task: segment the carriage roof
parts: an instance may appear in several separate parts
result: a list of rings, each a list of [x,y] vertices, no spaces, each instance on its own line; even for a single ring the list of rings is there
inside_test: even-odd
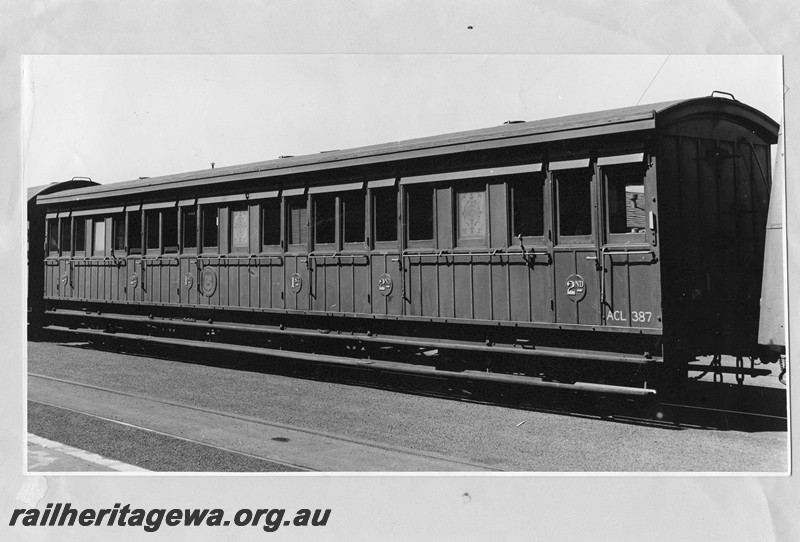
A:
[[[715,97],[703,97],[635,106],[525,122],[513,123],[481,129],[354,148],[195,171],[75,189],[37,197],[40,203],[55,203],[121,196],[128,197],[166,190],[177,189],[327,170],[479,150],[653,129],[688,118],[712,114],[734,117],[743,121],[768,140],[777,139],[778,124],[758,111],[738,101]]]

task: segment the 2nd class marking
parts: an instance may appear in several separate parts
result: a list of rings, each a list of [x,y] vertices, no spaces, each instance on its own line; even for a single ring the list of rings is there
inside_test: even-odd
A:
[[[566,278],[566,295],[571,301],[576,302],[583,300],[586,294],[586,283],[582,276],[574,274]]]

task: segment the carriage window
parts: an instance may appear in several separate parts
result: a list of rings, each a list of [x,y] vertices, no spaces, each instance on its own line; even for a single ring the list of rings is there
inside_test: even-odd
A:
[[[261,238],[262,250],[266,247],[276,247],[280,245],[281,233],[281,228],[280,199],[275,198],[266,201],[261,204]]]
[[[93,220],[93,247],[92,256],[105,256],[105,219]]]
[[[407,190],[406,207],[406,214],[408,221],[408,237],[409,241],[421,241],[426,240],[430,241],[434,238],[433,217],[433,187],[429,185],[420,185],[411,187]]]
[[[591,192],[592,170],[587,168],[561,171],[556,173],[557,187],[559,236],[584,236],[592,234]]]
[[[640,164],[626,165],[608,166],[603,169],[606,186],[608,225],[610,234],[643,234],[646,228],[644,186],[644,171]]]
[[[457,213],[456,217],[457,225],[457,244],[460,246],[466,246],[485,245],[487,233],[486,190],[483,188],[479,190],[467,191],[459,191],[456,196],[457,204]]]
[[[373,189],[373,204],[372,211],[373,215],[374,240],[377,242],[397,242],[397,189],[392,187]]]
[[[62,218],[60,221],[60,247],[63,255],[69,255],[71,251],[71,218]]]
[[[510,183],[510,190],[512,217],[511,216],[512,234],[515,239],[520,235],[524,237],[540,237],[544,235],[544,175],[536,175],[532,177],[518,178]]]
[[[142,217],[141,212],[137,211],[128,213],[128,250],[129,254],[139,254],[142,250]]]
[[[287,200],[288,222],[289,233],[288,237],[290,245],[305,245],[308,241],[308,219],[306,198],[291,198]]]
[[[182,239],[182,245],[183,249],[196,249],[197,245],[197,211],[195,207],[185,207],[181,209]]]
[[[118,251],[124,250],[125,240],[125,215],[121,213],[112,217],[112,224],[113,250]],[[76,228],[76,251],[78,251],[78,237],[77,235],[80,228]]]
[[[329,194],[324,194],[314,198],[313,202],[314,216],[314,244],[329,244],[337,242],[335,236],[336,210],[335,206],[336,200],[335,195]]]
[[[85,255],[85,251],[86,225],[86,220],[82,218],[74,220],[74,236],[75,254]]]
[[[205,206],[201,208],[202,229],[202,250],[218,249],[219,227],[219,207]]]
[[[363,191],[350,191],[345,193],[340,197],[341,201],[341,209],[344,233],[344,243],[363,243],[365,239],[365,226],[366,214],[365,195]]]
[[[149,210],[145,212],[146,245],[146,249],[151,250],[159,248],[159,211],[155,210]]]
[[[249,211],[247,207],[244,207],[238,207],[231,210],[231,252],[249,252]]]
[[[178,252],[178,225],[177,221],[178,217],[176,209],[172,208],[173,209],[166,209],[161,212],[162,218],[162,243],[164,252]]]
[[[58,223],[57,219],[50,219],[47,221],[48,229],[48,241],[47,245],[48,249],[48,252],[58,252]]]

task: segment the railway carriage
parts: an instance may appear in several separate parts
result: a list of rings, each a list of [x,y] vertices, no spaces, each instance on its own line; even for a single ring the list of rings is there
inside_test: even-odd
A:
[[[610,385],[636,393],[679,383],[693,360],[701,355],[766,356],[757,344],[759,305],[770,182],[770,146],[777,141],[778,125],[760,112],[731,98],[705,97],[529,122],[511,122],[493,128],[340,151],[60,191],[35,197],[44,222],[44,257],[29,271],[43,283],[42,325],[244,345],[303,354],[335,354],[351,360],[430,366],[443,374],[472,371],[567,385],[582,382]]]

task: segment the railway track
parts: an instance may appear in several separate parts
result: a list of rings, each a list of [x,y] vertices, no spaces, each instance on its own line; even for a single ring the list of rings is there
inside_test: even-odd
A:
[[[407,393],[569,415],[596,417],[628,423],[652,424],[672,429],[684,427],[750,431],[765,430],[785,431],[788,427],[785,390],[753,386],[741,386],[690,380],[682,396],[665,402],[652,390],[592,384],[549,382],[538,378],[473,371],[444,371],[425,365],[357,359],[289,351],[273,351],[259,348],[218,343],[202,343],[157,337],[143,337],[119,333],[109,334],[99,330],[69,330],[53,328],[47,333],[56,338],[86,339],[91,347],[218,366],[387,389]],[[228,356],[220,357],[219,352],[226,352]]]
[[[32,376],[29,383],[28,428],[34,434],[148,469],[172,472],[300,472],[297,467],[333,472],[422,472],[469,471],[477,467],[527,472],[784,472],[787,464],[787,434],[773,418],[748,416],[745,424],[739,415],[693,409],[680,409],[654,401],[644,404],[625,398],[516,386],[388,374],[361,369],[284,363],[266,358],[246,358],[177,348],[172,351],[144,352],[101,350],[88,342],[28,342],[28,366]],[[700,386],[690,403],[702,406],[705,392],[721,388]],[[430,465],[431,458],[448,460],[448,466]],[[351,443],[372,445],[353,452]],[[299,451],[315,460],[300,459]],[[247,457],[226,450],[245,451]],[[68,411],[39,402],[73,409]],[[298,428],[311,431],[289,433]]]
[[[142,394],[132,393],[29,372],[28,378],[29,402],[81,417],[94,427],[104,427],[106,432],[112,432],[123,426],[139,433],[144,432],[207,448],[225,454],[231,454],[271,464],[270,470],[300,472],[331,471],[499,471],[494,467],[380,443],[368,442],[321,431],[278,423]]]

